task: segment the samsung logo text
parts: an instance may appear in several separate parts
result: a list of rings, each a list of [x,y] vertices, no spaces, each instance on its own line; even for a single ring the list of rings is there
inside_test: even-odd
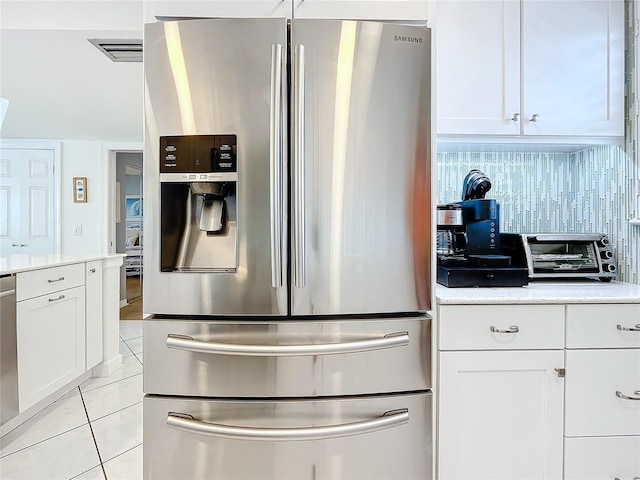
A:
[[[415,43],[422,43],[423,39],[419,37],[401,36],[396,36],[398,35],[394,36],[394,41],[398,42]]]

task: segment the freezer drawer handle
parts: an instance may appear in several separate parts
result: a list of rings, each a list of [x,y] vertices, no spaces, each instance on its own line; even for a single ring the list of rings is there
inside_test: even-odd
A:
[[[637,324],[633,327],[626,327],[620,324],[617,324],[617,329],[621,331],[636,331],[640,332],[640,324]]]
[[[166,347],[194,352],[229,355],[260,356],[307,356],[354,353],[409,345],[409,332],[395,332],[380,338],[339,343],[290,345],[253,345],[231,344],[201,341],[188,336],[169,334],[166,340]]]
[[[388,412],[379,417],[367,420],[338,425],[311,427],[283,428],[267,428],[234,426],[202,422],[187,414],[168,412],[167,426],[192,433],[194,433],[239,440],[296,441],[305,440],[319,440],[365,434],[409,423],[409,414],[407,409],[400,409]]]
[[[493,333],[518,333],[519,331],[519,327],[517,326],[510,326],[508,330],[503,330],[498,328],[494,326],[490,326],[490,331]]]
[[[627,400],[633,400],[640,401],[640,390],[637,390],[633,392],[635,396],[630,396],[626,395],[619,391],[616,391],[616,396],[619,398]]]

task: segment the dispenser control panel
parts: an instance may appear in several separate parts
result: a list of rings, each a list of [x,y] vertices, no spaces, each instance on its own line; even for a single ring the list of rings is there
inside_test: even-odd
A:
[[[189,135],[187,136],[160,136],[160,173],[202,173],[225,172],[237,172],[237,135]]]

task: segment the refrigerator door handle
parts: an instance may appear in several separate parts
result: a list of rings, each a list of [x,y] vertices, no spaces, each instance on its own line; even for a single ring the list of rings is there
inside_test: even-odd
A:
[[[400,409],[387,412],[376,418],[350,423],[335,425],[312,427],[280,428],[268,428],[233,426],[229,425],[209,423],[194,419],[191,415],[179,413],[169,412],[167,418],[167,426],[192,433],[200,434],[231,439],[246,440],[288,441],[313,440],[319,440],[365,434],[402,425],[410,421],[408,409]]]
[[[305,246],[305,162],[304,155],[305,99],[304,93],[305,85],[305,53],[303,45],[296,45],[294,51],[295,56],[293,78],[294,85],[293,102],[294,145],[293,146],[295,175],[294,184],[294,287],[305,287],[306,283]]]
[[[284,287],[282,254],[283,194],[283,184],[282,163],[283,159],[282,142],[282,45],[273,43],[272,48],[271,81],[270,135],[270,221],[272,288]]]
[[[169,334],[165,343],[168,348],[183,350],[200,353],[245,356],[309,356],[356,353],[383,349],[409,345],[409,332],[396,332],[378,338],[338,343],[315,344],[279,345],[257,345],[231,344],[198,340],[189,336]]]

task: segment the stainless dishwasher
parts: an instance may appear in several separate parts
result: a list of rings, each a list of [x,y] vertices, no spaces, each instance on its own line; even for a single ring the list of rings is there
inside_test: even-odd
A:
[[[0,276],[0,369],[1,373],[0,382],[0,426],[18,415],[18,389],[17,368],[16,303],[15,278],[13,274]]]

